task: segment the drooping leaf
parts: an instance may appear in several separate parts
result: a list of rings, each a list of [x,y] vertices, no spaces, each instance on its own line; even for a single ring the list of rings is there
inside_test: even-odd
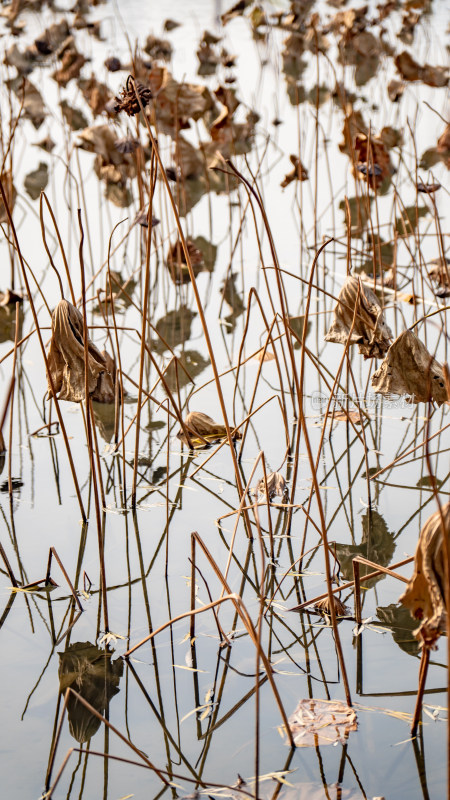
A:
[[[85,398],[85,358],[83,338],[84,333],[83,318],[80,312],[66,300],[61,300],[52,314],[52,335],[48,352],[48,366],[52,379],[55,392],[59,393],[59,399],[79,402]],[[88,390],[93,400],[105,403],[113,403],[115,398],[113,375],[113,361],[107,353],[101,353],[93,343],[88,338]],[[52,388],[49,381],[49,395],[52,396]]]
[[[358,302],[358,279],[352,276],[348,276],[338,296],[338,303],[334,310],[333,320],[325,339],[327,341],[343,344],[347,343],[352,325],[356,305],[357,305],[355,321],[350,339],[350,344],[358,344],[359,352],[368,358],[384,356],[389,347],[392,336],[392,332],[385,322],[382,308],[377,297],[371,289],[361,283]]]
[[[416,403],[434,400],[439,406],[448,399],[445,384],[443,368],[429,352],[413,331],[407,330],[398,336],[391,346],[384,360],[372,377],[372,386],[376,392],[385,396],[396,395],[406,395],[410,402]]]
[[[450,503],[446,503],[442,508],[442,517],[439,509],[429,517],[421,530],[414,560],[414,572],[406,590],[398,600],[410,611],[413,618],[420,621],[420,626],[413,632],[418,641],[426,647],[435,648],[435,644],[440,635],[447,632],[447,617],[445,607],[445,590],[446,576],[444,542],[444,535],[447,541],[447,547],[450,547]]]
[[[195,449],[201,448],[206,446],[211,442],[226,438],[227,434],[225,426],[223,424],[215,422],[210,416],[201,412],[190,412],[185,418],[184,423],[190,436],[192,444]],[[177,438],[187,445],[190,445],[182,429],[181,430],[177,433]],[[233,437],[240,440],[241,434],[237,431]]]

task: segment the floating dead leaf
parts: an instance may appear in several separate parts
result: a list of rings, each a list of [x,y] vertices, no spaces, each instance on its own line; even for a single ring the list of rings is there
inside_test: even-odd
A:
[[[412,56],[406,50],[395,57],[394,62],[403,79],[411,82],[420,81],[432,87],[445,87],[448,83],[448,68],[443,66],[433,67],[427,64],[422,66],[416,62]]]
[[[349,615],[349,610],[341,600],[336,596],[338,595],[333,594],[332,599],[336,615],[336,616],[341,617]],[[330,616],[330,605],[329,598],[328,596],[318,601],[314,604],[313,608],[325,615]]]
[[[64,99],[60,102],[60,106],[63,117],[72,130],[77,131],[86,128],[88,125],[88,121],[82,111],[72,106]]]
[[[427,402],[432,399],[440,406],[448,399],[445,384],[443,368],[429,352],[425,346],[411,330],[406,330],[393,342],[384,360],[372,377],[372,386],[376,392],[385,396],[394,395],[407,395],[412,403]]]
[[[77,50],[73,36],[68,36],[59,49],[57,54],[61,61],[61,66],[52,75],[53,78],[59,85],[64,87],[72,80],[79,77],[81,69],[86,62],[86,58]]]
[[[55,391],[59,395],[59,399],[79,402],[85,398],[85,361],[83,336],[84,332],[83,318],[80,312],[66,300],[61,300],[53,312],[52,317],[52,335],[48,352],[48,365]],[[115,398],[113,376],[113,360],[105,352],[101,352],[88,338],[88,390],[93,400],[105,403],[113,403]],[[52,396],[52,389],[49,381],[49,396]]]
[[[357,731],[357,719],[355,710],[339,701],[320,700],[312,698],[312,699],[301,699],[293,714],[289,717],[288,722],[290,730],[293,735],[295,746],[300,747],[314,746],[339,743],[345,744],[351,731]]]
[[[253,359],[260,362],[264,362],[271,361],[275,359],[275,355],[271,350],[263,348],[257,352],[253,357]]]
[[[415,619],[420,621],[419,627],[414,631],[414,635],[423,647],[435,649],[437,639],[443,634],[447,633],[447,617],[445,607],[445,595],[444,590],[446,579],[444,535],[450,547],[450,503],[446,503],[442,508],[442,517],[439,509],[432,515],[428,519],[421,530],[414,560],[414,572],[406,590],[399,599]]]
[[[209,416],[201,412],[190,412],[184,420],[184,424],[188,431],[194,449],[198,449],[206,446],[210,443],[227,437],[226,426],[216,422]],[[182,429],[177,433],[177,438],[189,446],[189,443]],[[236,432],[233,438],[238,439],[242,438],[240,433]]]
[[[338,296],[338,303],[334,310],[333,321],[324,340],[346,345],[349,336],[356,305],[359,285],[361,287],[354,327],[350,339],[350,344],[358,344],[360,353],[366,358],[383,357],[389,348],[392,337],[392,332],[384,320],[383,311],[378,298],[370,288],[364,285],[356,277],[348,276]]]
[[[298,157],[294,155],[290,155],[289,158],[294,167],[292,171],[286,174],[281,184],[281,188],[286,188],[289,184],[295,180],[303,181],[308,180],[308,172]]]
[[[359,410],[351,410],[347,411],[343,410],[332,411],[334,412],[330,416],[330,422],[344,422],[351,421],[358,425],[362,424],[362,421]]]
[[[422,193],[433,194],[441,188],[441,184],[437,183],[428,183],[426,184],[420,181],[417,184],[417,191]]]
[[[277,472],[274,472],[267,475],[266,482],[267,480],[267,495],[266,494],[266,488],[264,478],[261,478],[256,487],[251,492],[256,495],[260,501],[266,500],[267,497],[270,501],[277,496],[285,499],[288,493],[288,490],[285,479],[281,473]]]
[[[34,201],[39,197],[41,192],[46,188],[48,181],[48,165],[41,161],[37,169],[27,174],[24,180],[24,186],[27,193]]]

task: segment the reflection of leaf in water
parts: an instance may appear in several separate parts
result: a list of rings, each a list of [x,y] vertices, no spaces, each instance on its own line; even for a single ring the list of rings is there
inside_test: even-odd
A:
[[[175,348],[177,345],[182,344],[191,338],[191,326],[196,313],[192,311],[188,307],[183,305],[178,309],[169,312],[156,323],[156,329],[160,335],[171,348]],[[166,352],[167,346],[159,339],[155,341],[155,349],[160,353]]]
[[[422,477],[417,481],[416,486],[420,488],[425,487],[433,488],[433,481],[431,477],[432,476],[427,475]],[[438,488],[442,485],[443,481],[439,479],[435,478],[434,479],[436,482]]]
[[[209,272],[212,272],[214,268],[217,254],[217,246],[202,236],[198,236],[192,240],[194,245],[203,255],[203,269]]]
[[[63,117],[72,130],[75,131],[88,127],[88,121],[82,111],[72,106],[64,99],[60,103],[61,110]]]
[[[6,197],[8,206],[11,213],[12,213],[17,193],[13,183],[11,170],[8,170],[1,173],[0,177]],[[0,195],[0,222],[6,222],[8,218],[5,206],[2,198]]]
[[[114,433],[115,415],[115,403],[100,403],[94,400],[92,404],[94,415],[94,420],[100,434],[104,441],[110,442]]]
[[[386,566],[391,562],[395,549],[394,534],[389,532],[383,517],[376,510],[368,510],[362,516],[362,527],[363,531],[361,545],[336,543],[336,555],[340,563],[343,575],[346,580],[353,580],[353,574],[352,559],[356,556],[362,556],[382,566]],[[373,586],[385,577],[383,574],[363,584],[368,587]],[[360,564],[360,575],[364,576],[373,571],[373,568]]]
[[[419,219],[429,213],[427,207],[422,207],[410,206],[402,209],[402,215],[395,220],[395,225],[397,233],[401,236],[408,236],[413,235],[418,223]]]
[[[304,327],[304,323],[305,319],[304,314],[299,316],[291,317],[289,319],[289,325],[301,341],[294,340],[294,349],[301,349],[301,342],[303,338]],[[312,322],[308,322],[306,330],[306,339],[310,331],[312,326]]]
[[[386,607],[377,607],[376,612],[378,618],[383,625],[390,628],[394,640],[402,650],[410,655],[417,656],[419,652],[419,644],[413,635],[413,631],[417,628],[417,621],[412,618],[410,612],[402,606],[392,604]]]
[[[236,280],[237,276],[235,272],[231,272],[221,285],[222,296],[225,302],[232,312],[232,317],[235,318],[240,316],[245,310],[245,306],[240,293],[236,285]]]
[[[185,350],[177,359],[185,368],[193,380],[209,365],[209,360],[205,359],[198,351],[192,350]],[[173,362],[165,373],[165,379],[169,388],[172,392],[176,390],[177,386],[177,377],[175,365]],[[178,376],[178,386],[181,388],[187,385],[190,381],[188,377],[179,363],[177,368]]]
[[[370,197],[356,197],[348,198],[351,222],[351,232],[353,237],[361,237],[366,227],[368,219],[367,200],[371,203],[373,202],[373,197],[369,196]],[[346,215],[346,205],[343,199],[339,204],[339,209],[343,211]]]
[[[126,208],[130,206],[133,198],[130,189],[126,186],[116,183],[106,182],[105,197],[116,206],[120,208]]]
[[[28,195],[34,200],[38,199],[42,190],[46,188],[48,181],[48,167],[46,163],[40,162],[37,169],[27,174],[24,180],[24,187]]]
[[[15,337],[15,305],[0,306],[0,342],[4,342],[9,340],[14,341]],[[24,316],[22,307],[19,308],[19,339],[22,338],[22,327]]]
[[[60,661],[58,670],[60,685],[60,692],[64,693],[68,687],[72,688],[96,709],[103,716],[108,707],[110,699],[119,692],[119,684],[123,671],[123,662],[121,657],[112,662],[112,653],[107,650],[103,650],[90,642],[83,642],[70,645],[65,652],[58,653]],[[68,712],[70,733],[76,741],[83,743],[89,741],[99,728],[101,723],[95,716],[72,695],[70,695],[67,708]]]
[[[20,101],[25,90],[25,98],[23,108],[23,117],[29,120],[37,130],[44,121],[46,117],[46,113],[42,96],[34,84],[27,79],[23,79],[20,75],[7,81],[7,85],[16,95]]]

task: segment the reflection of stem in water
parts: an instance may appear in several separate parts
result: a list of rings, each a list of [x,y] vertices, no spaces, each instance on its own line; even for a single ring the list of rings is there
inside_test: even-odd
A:
[[[414,753],[419,778],[423,796],[423,800],[430,800],[427,784],[425,762],[425,756],[423,736],[423,728],[421,725],[420,727],[418,736],[413,737],[411,741]]]

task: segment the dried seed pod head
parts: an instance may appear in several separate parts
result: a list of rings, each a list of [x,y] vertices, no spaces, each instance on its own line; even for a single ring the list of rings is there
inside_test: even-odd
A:
[[[361,283],[360,293],[358,298],[359,280],[352,276],[347,277],[338,297],[338,302],[334,310],[334,316],[329,330],[324,340],[346,345],[349,338],[356,306],[356,316],[349,344],[358,344],[360,353],[366,358],[383,357],[389,348],[392,337],[392,331],[384,321],[383,310],[377,297],[371,289]]]
[[[139,80],[135,80],[132,75],[129,75],[125,87],[122,91],[119,96],[115,98],[115,104],[114,109],[116,113],[123,111],[129,116],[133,116],[139,113],[141,109],[141,104],[144,108],[150,101],[152,94],[150,88],[141,83]]]
[[[282,474],[278,472],[274,472],[267,475],[267,495],[270,501],[276,496],[285,498],[288,492],[286,482]],[[264,478],[262,478],[257,485],[254,491],[254,493],[258,495],[258,499],[266,499],[266,492]]]
[[[417,403],[433,400],[439,405],[448,400],[443,368],[429,352],[425,346],[411,330],[406,330],[392,344],[384,360],[372,377],[372,386],[376,392],[385,396],[394,395],[408,395],[411,402]]]
[[[419,628],[414,631],[414,635],[423,646],[435,649],[435,643],[439,636],[447,632],[447,620],[446,616],[444,587],[446,582],[445,557],[443,540],[445,535],[450,548],[450,502],[442,506],[442,513],[438,510],[426,521],[421,531],[415,555],[415,569],[407,588],[399,600],[410,612],[413,617],[421,622]]]
[[[333,602],[336,616],[340,616],[340,617],[348,615],[349,610],[336,595],[333,594],[332,597]],[[330,604],[328,596],[318,601],[314,604],[314,608],[321,613],[325,614],[330,615]]]

